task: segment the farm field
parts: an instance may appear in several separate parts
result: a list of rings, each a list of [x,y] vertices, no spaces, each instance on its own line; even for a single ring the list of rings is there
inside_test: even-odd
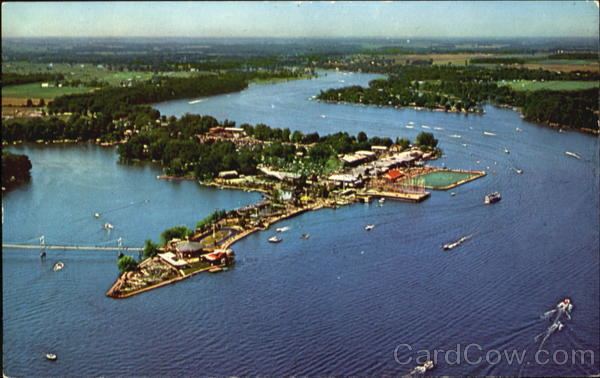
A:
[[[531,81],[521,80],[523,81],[507,82],[498,82],[499,85],[509,85],[513,90],[520,91],[552,90],[580,90],[594,88],[598,88],[599,84],[600,83],[593,81]]]
[[[59,96],[70,94],[76,94],[90,92],[94,88],[84,87],[50,87],[42,88],[40,83],[31,83],[27,84],[17,85],[2,87],[2,97],[5,98],[28,99],[29,98],[34,99],[38,99],[42,98],[46,100],[52,99]]]

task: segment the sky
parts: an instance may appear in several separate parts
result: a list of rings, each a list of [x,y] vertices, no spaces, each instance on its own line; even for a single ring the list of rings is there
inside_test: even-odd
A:
[[[2,37],[273,37],[483,37],[598,37],[599,14],[598,1],[497,1],[396,2],[392,1],[368,2],[321,1],[267,2],[41,2],[34,3],[18,2],[2,2]]]

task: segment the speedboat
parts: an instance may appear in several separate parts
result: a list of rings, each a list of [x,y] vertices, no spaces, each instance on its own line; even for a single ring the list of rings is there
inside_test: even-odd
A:
[[[109,230],[114,229],[114,226],[111,224],[107,222],[108,223],[105,223],[103,227],[105,228],[103,229]]]
[[[268,241],[272,243],[278,243],[282,241],[282,239],[277,237],[278,236],[274,236],[268,239]]]
[[[449,250],[453,249],[457,247],[467,240],[472,236],[468,235],[470,236],[464,236],[457,240],[457,241],[449,243],[447,243],[442,246],[443,250]]]
[[[304,234],[302,234],[301,239],[302,239],[306,240],[310,238],[310,234],[306,233]]]
[[[47,359],[51,361],[56,361],[57,359],[57,358],[56,354],[51,353],[47,353],[46,356]]]
[[[375,225],[373,224],[369,224],[365,226],[365,230],[367,231],[371,231],[370,230],[374,229]]]
[[[501,194],[498,192],[494,192],[485,196],[484,203],[487,204],[492,204],[497,202],[501,200]]]
[[[405,128],[409,129],[413,129],[415,127],[412,125],[406,125]]]
[[[96,212],[95,214],[94,212],[94,217],[97,218],[101,217],[100,216],[100,213]]]
[[[379,204],[383,204],[385,202],[385,198],[381,197],[383,198],[381,198],[378,200]]]
[[[455,196],[457,194],[455,192],[451,192],[450,194],[451,196]]]
[[[287,226],[284,227],[278,228],[276,228],[276,232],[285,232],[289,230],[291,228]]]
[[[523,174],[523,170],[522,169],[514,168],[513,168],[517,174]]]
[[[211,273],[215,273],[222,272],[223,270],[223,268],[218,266],[213,266],[215,267],[211,267],[208,271]]]
[[[53,271],[56,272],[62,270],[64,267],[64,263],[60,261],[56,263],[55,263],[53,267]]]
[[[510,154],[510,151],[506,148],[504,148],[504,152],[507,154]]]
[[[491,132],[485,131],[484,130],[483,134],[489,136],[496,136],[496,134]]]
[[[461,135],[457,134],[452,134],[450,135],[449,136],[449,137],[454,138],[461,138]]]
[[[522,129],[518,127],[516,129],[517,132],[522,132]]]
[[[581,156],[576,153],[568,151],[567,151],[564,153],[568,156],[573,157],[577,159],[581,159]]]

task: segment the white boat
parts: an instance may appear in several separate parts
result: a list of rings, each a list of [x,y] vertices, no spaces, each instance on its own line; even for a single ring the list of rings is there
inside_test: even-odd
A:
[[[514,168],[513,168],[517,174],[523,174],[523,170],[522,169]]]
[[[510,151],[506,148],[504,148],[504,152],[507,154],[510,154]]]
[[[409,129],[413,129],[415,127],[411,125],[406,125],[405,128]]]
[[[51,353],[47,353],[46,356],[47,359],[51,361],[56,361],[57,359],[57,358],[56,354]]]
[[[322,114],[319,116],[322,118],[326,118],[326,115]]]
[[[457,194],[455,192],[451,192],[450,194],[451,196],[455,196]]]
[[[379,204],[383,204],[385,202],[385,198],[383,197],[382,197],[378,200]]]
[[[57,272],[58,271],[62,270],[64,267],[64,263],[60,261],[56,263],[55,263],[53,267],[53,271]]]
[[[492,204],[500,201],[501,199],[501,194],[498,192],[494,192],[485,196],[484,201],[485,204]]]
[[[491,132],[485,131],[484,130],[483,134],[489,136],[496,136],[496,134]]]
[[[105,223],[103,227],[105,228],[103,229],[109,230],[114,229],[114,226],[111,224],[107,222],[108,223]]]
[[[303,235],[302,233],[301,239],[302,239],[306,240],[310,238],[310,234],[306,233],[304,233]]]
[[[424,129],[430,129],[430,127],[426,125],[422,125],[420,126]]]
[[[285,232],[289,230],[291,228],[287,226],[284,227],[278,228],[276,228],[276,232]]]
[[[454,138],[462,138],[462,136],[457,134],[451,134],[453,135],[449,135],[449,137]]]
[[[449,243],[447,243],[442,246],[443,250],[449,250],[453,249],[457,247],[467,240],[471,238],[471,235],[467,236],[464,236],[457,240],[457,241]]]
[[[559,133],[563,133],[564,132],[563,129],[559,129],[558,131]]]
[[[443,127],[435,127],[432,129],[440,131],[445,129],[441,128]]]
[[[518,127],[516,129],[517,132],[522,132],[522,129]]]
[[[369,224],[365,226],[365,230],[367,231],[371,231],[370,230],[374,229],[375,225],[373,224]]]
[[[268,239],[268,241],[272,243],[278,243],[282,241],[282,239],[277,237],[278,236],[274,236]]]
[[[568,156],[569,156],[573,157],[577,159],[581,159],[581,156],[576,153],[568,151],[567,151],[564,153]]]
[[[94,217],[97,218],[101,217],[100,216],[100,213],[96,212],[95,214],[94,212]]]
[[[203,99],[198,99],[190,101],[189,100],[188,104],[194,104],[199,103],[205,100]]]

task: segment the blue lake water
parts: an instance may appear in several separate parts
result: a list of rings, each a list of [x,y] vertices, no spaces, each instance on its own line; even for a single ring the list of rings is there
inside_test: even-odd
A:
[[[226,119],[325,134],[342,130],[355,134],[362,129],[369,135],[414,138],[419,131],[433,131],[445,155],[433,164],[455,168],[487,170],[488,176],[447,192],[435,192],[421,205],[387,201],[383,207],[359,204],[334,210],[315,211],[281,223],[291,227],[280,244],[269,244],[270,231],[254,234],[234,245],[239,260],[235,268],[222,275],[202,275],[125,300],[113,300],[103,296],[117,275],[115,252],[49,252],[47,263],[40,263],[37,251],[3,250],[3,371],[10,376],[121,375],[352,375],[404,375],[416,365],[399,363],[418,356],[417,350],[448,350],[475,344],[467,355],[473,363],[438,360],[434,375],[584,375],[600,373],[598,139],[584,134],[557,131],[525,122],[513,111],[488,107],[482,116],[321,103],[308,99],[324,88],[367,83],[376,75],[329,73],[321,78],[268,85],[254,85],[241,93],[212,97],[191,105],[187,100],[156,104],[162,114],[200,113]],[[3,196],[4,209],[3,242],[35,241],[43,233],[48,243],[113,244],[122,236],[125,245],[140,246],[146,238],[156,239],[162,230],[178,223],[191,226],[216,208],[233,208],[259,200],[258,194],[203,188],[192,182],[166,182],[155,179],[161,170],[152,165],[128,166],[118,164],[115,151],[94,146],[14,146],[9,150],[28,154],[33,162],[32,182]],[[575,304],[572,321],[545,343],[551,362],[536,364],[534,337],[549,325],[538,317],[567,295]],[[485,363],[488,350],[527,352],[524,363]],[[595,361],[583,361],[552,361],[552,354],[558,351],[591,350]],[[470,233],[474,237],[452,252],[442,252],[439,245]],[[485,193],[500,190],[504,199],[493,206],[482,205]],[[52,273],[53,261],[65,261],[64,271]],[[60,357],[52,364],[43,357],[50,350]],[[116,225],[110,234],[101,229],[104,221]],[[565,150],[579,153],[581,160],[566,157]],[[367,234],[362,227],[373,222],[376,228]],[[312,235],[308,241],[299,238],[306,231]],[[96,211],[103,213],[99,220],[91,216]],[[513,168],[525,170],[518,176]]]

